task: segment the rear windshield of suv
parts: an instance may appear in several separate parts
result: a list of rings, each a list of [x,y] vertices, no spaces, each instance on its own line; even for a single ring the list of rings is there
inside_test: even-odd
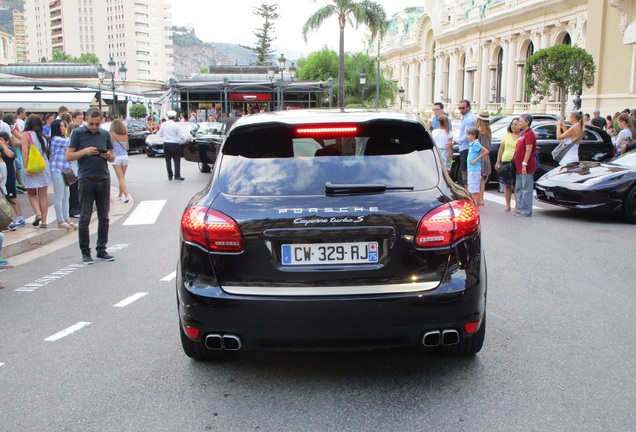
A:
[[[288,125],[276,124],[254,125],[240,129],[234,129],[223,145],[219,177],[220,191],[230,195],[245,196],[311,195],[325,194],[325,186],[329,183],[337,185],[381,185],[401,191],[430,189],[437,186],[439,179],[439,167],[430,136],[421,125],[402,122],[376,122],[370,125]]]

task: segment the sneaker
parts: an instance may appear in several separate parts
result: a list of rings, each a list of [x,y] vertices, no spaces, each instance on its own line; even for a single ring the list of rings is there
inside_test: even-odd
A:
[[[16,223],[15,222],[16,227],[24,227],[26,223],[25,222],[25,221],[21,216]]]
[[[1,259],[0,257],[0,265],[5,266],[3,265],[8,265],[9,261],[5,259]]]
[[[109,261],[107,262],[114,261],[115,259],[115,257],[111,255],[110,255],[106,252],[100,252],[96,254],[96,259],[102,261]]]
[[[16,230],[18,226],[25,226],[23,225],[17,225],[19,224],[15,222],[11,222],[8,227],[9,230],[14,231]]]
[[[130,197],[127,195],[123,197],[123,201],[124,203],[128,203],[130,201]]]
[[[89,255],[83,255],[82,261],[84,265],[90,265],[94,264],[93,258]]]
[[[122,200],[122,196],[117,196],[116,199],[117,201],[121,201]]]

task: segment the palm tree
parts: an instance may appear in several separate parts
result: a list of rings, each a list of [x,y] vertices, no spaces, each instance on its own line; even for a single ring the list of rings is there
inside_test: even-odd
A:
[[[330,3],[316,11],[304,24],[302,32],[305,42],[307,42],[307,35],[310,30],[316,30],[328,19],[335,15],[337,16],[339,24],[339,44],[338,89],[338,108],[344,108],[344,31],[346,23],[349,22],[352,27],[357,28],[359,24],[363,24],[367,26],[371,32],[372,40],[378,33],[383,34],[386,24],[386,14],[383,7],[379,3],[368,0],[357,1],[351,0],[331,0]]]

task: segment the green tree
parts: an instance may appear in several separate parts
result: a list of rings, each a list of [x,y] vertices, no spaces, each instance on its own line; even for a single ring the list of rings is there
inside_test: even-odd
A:
[[[201,67],[198,72],[202,74],[208,74],[209,72],[209,67],[207,66],[203,67]]]
[[[257,39],[255,47],[241,46],[257,54],[257,59],[254,65],[269,65],[274,51],[271,47],[271,43],[277,38],[272,35],[275,29],[274,21],[279,18],[279,14],[277,13],[278,5],[277,3],[271,4],[261,3],[260,7],[254,7],[253,12],[254,14],[263,18],[264,22],[262,27],[253,32]]]
[[[338,19],[339,27],[339,53],[338,76],[338,107],[344,108],[344,97],[345,91],[344,87],[345,69],[344,32],[347,21],[352,27],[357,28],[359,24],[364,24],[370,29],[372,40],[379,32],[382,36],[386,27],[386,13],[383,8],[379,3],[369,0],[363,0],[358,2],[353,0],[332,0],[327,5],[321,8],[312,15],[309,18],[305,23],[302,30],[303,37],[306,43],[309,31],[317,30],[324,22],[335,15]]]
[[[73,62],[87,64],[98,65],[101,63],[95,53],[83,53],[78,57],[71,60]]]
[[[567,93],[573,93],[585,86],[589,88],[593,85],[596,68],[593,57],[584,49],[566,44],[560,44],[551,47],[539,50],[529,57],[525,68],[526,78],[525,91],[531,95],[548,96],[554,88],[560,89],[561,101],[561,118],[565,118],[565,101]]]
[[[370,106],[375,104],[375,85],[377,78],[377,74],[373,59],[364,53],[356,53],[352,54],[346,53],[345,58],[344,100],[346,105],[360,106],[362,91],[359,81],[360,72],[366,73],[367,85],[364,92],[366,105]],[[338,53],[325,47],[319,51],[312,52],[308,57],[299,59],[297,74],[299,80],[325,81],[338,75]],[[384,101],[393,99],[398,85],[392,80],[381,74],[380,79],[380,100]]]
[[[334,51],[324,46],[320,51],[316,51],[312,53],[306,58],[302,58],[297,61],[297,76],[299,80],[312,80],[316,81],[325,80],[331,77],[337,76],[338,72],[338,54]]]
[[[130,116],[133,118],[137,119],[146,117],[148,114],[146,106],[143,104],[133,104],[130,109]]]
[[[94,53],[84,53],[77,57],[73,57],[62,50],[54,52],[50,62],[61,63],[77,63],[97,65],[101,63],[98,58]],[[46,60],[43,57],[42,60]]]
[[[50,62],[61,63],[67,63],[71,62],[72,58],[72,56],[63,51],[55,51],[52,56]]]

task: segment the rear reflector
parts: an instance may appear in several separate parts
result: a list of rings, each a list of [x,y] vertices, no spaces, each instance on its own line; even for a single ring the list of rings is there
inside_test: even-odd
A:
[[[200,333],[200,329],[188,326],[184,326],[186,332],[188,336],[192,339],[197,339]]]
[[[464,324],[464,326],[466,333],[470,335],[475,333],[478,329],[479,327],[480,321],[474,321],[476,322],[471,322]]]
[[[420,221],[415,241],[417,248],[434,248],[447,247],[460,240],[479,231],[480,224],[479,211],[472,201],[466,200],[456,201],[440,206],[426,214]]]
[[[236,222],[229,217],[219,212],[200,206],[188,207],[184,213],[181,220],[181,232],[183,240],[186,242],[197,245],[206,250],[213,252],[219,252],[234,253],[243,251],[243,240],[240,231]]]

